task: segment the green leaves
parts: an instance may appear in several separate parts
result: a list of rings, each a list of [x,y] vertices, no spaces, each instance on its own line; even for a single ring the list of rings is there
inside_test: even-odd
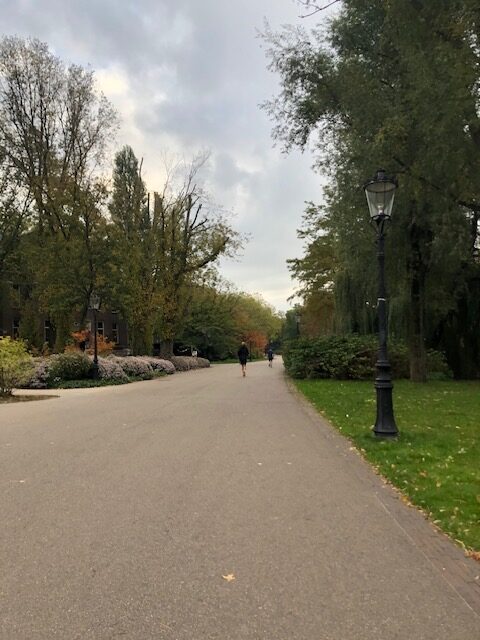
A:
[[[345,0],[336,16],[323,27],[312,30],[286,28],[281,34],[266,32],[271,69],[280,76],[280,93],[265,106],[276,124],[273,136],[283,141],[287,149],[312,142],[317,156],[316,167],[328,182],[322,207],[308,206],[299,236],[307,241],[304,257],[288,260],[291,273],[298,281],[306,310],[325,288],[332,292],[335,302],[330,330],[367,333],[375,330],[372,303],[376,295],[376,256],[361,185],[379,166],[399,175],[400,185],[387,245],[386,264],[391,303],[389,320],[391,333],[408,341],[412,371],[418,379],[423,379],[425,364],[424,344],[445,350],[456,375],[478,375],[480,367],[468,354],[479,353],[480,317],[478,278],[479,271],[475,251],[478,241],[480,185],[480,119],[477,90],[479,81],[478,16],[470,0],[406,3],[402,0],[363,2]],[[311,334],[325,333],[328,328],[310,323]]]
[[[10,395],[13,389],[27,382],[34,369],[33,359],[27,350],[24,342],[20,340],[13,340],[7,336],[0,339],[0,395]]]

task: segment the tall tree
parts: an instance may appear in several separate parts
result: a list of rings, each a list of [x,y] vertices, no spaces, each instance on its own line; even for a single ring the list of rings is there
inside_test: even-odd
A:
[[[37,301],[42,297],[43,305],[57,325],[57,348],[61,349],[68,329],[72,308],[85,308],[96,277],[92,239],[97,223],[101,226],[102,217],[99,208],[99,198],[102,188],[95,176],[116,125],[116,115],[108,101],[96,91],[93,72],[76,65],[67,66],[50,52],[47,45],[37,40],[26,40],[7,36],[0,41],[0,157],[6,170],[14,175],[15,183],[25,199],[31,201],[28,234],[29,250],[23,254],[31,261],[19,260],[21,277]],[[41,289],[42,274],[49,283],[50,297]]]
[[[172,353],[174,339],[183,321],[189,301],[189,290],[207,268],[215,264],[221,256],[233,256],[238,249],[242,241],[241,235],[232,228],[222,210],[212,204],[197,184],[198,172],[204,162],[204,158],[198,158],[193,160],[186,172],[183,184],[177,189],[174,184],[167,183],[162,193],[155,193],[153,217],[158,251],[158,266],[157,277],[159,292],[161,297],[157,325],[161,338],[161,354],[167,356]]]
[[[319,154],[318,167],[331,177],[331,186],[327,198],[329,224],[335,235],[337,266],[335,285],[337,311],[347,301],[344,315],[354,311],[355,305],[344,293],[358,291],[359,274],[366,270],[353,271],[351,263],[364,233],[365,211],[359,186],[373,172],[372,161],[390,171],[403,174],[396,213],[399,224],[394,233],[404,233],[392,249],[389,268],[395,270],[395,282],[400,284],[397,298],[406,298],[408,304],[397,304],[408,316],[404,324],[408,327],[411,359],[411,377],[416,380],[425,380],[425,331],[432,277],[436,238],[442,235],[444,226],[455,219],[454,226],[472,229],[472,246],[476,244],[480,157],[476,143],[478,120],[478,10],[474,20],[472,3],[459,0],[432,3],[420,0],[406,4],[400,0],[384,1],[344,0],[337,16],[324,28],[308,32],[290,29],[284,34],[266,34],[270,41],[271,68],[281,75],[281,95],[266,105],[277,124],[275,134],[289,148],[296,145],[304,147],[313,136]],[[464,234],[459,233],[454,249],[459,270],[465,249]],[[358,302],[365,305],[369,298],[366,292]]]
[[[141,175],[141,165],[130,147],[126,146],[116,154],[113,175],[113,190],[109,207],[111,219],[111,227],[110,240],[113,270],[111,279],[113,288],[112,299],[113,304],[118,307],[128,324],[129,346],[135,354],[151,353],[155,315],[159,304],[159,294],[157,284],[159,266],[154,224],[151,217],[146,187]]]

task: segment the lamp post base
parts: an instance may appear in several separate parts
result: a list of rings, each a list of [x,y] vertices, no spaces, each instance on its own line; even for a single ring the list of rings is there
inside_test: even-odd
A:
[[[375,436],[382,438],[396,438],[399,432],[395,422],[393,411],[392,391],[393,385],[391,381],[381,380],[376,379],[375,384],[377,399],[377,413],[375,425],[373,429]]]

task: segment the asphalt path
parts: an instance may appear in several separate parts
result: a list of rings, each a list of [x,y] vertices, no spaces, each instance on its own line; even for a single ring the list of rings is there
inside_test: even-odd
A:
[[[278,359],[271,370],[265,362],[249,364],[247,378],[240,377],[240,366],[226,365],[118,387],[62,391],[59,398],[0,406],[0,611],[2,640],[107,640],[111,639],[220,640],[473,640],[480,637],[480,617],[442,575],[384,504],[378,479],[344,440],[303,404],[287,384]]]

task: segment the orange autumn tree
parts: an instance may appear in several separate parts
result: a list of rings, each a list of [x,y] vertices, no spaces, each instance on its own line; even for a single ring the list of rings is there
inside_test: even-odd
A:
[[[93,356],[94,350],[94,341],[92,332],[87,329],[85,329],[70,333],[73,342],[65,347],[65,352],[72,352],[81,351],[80,346],[81,342],[85,342],[89,345],[85,352]],[[97,333],[97,348],[98,354],[107,355],[113,350],[114,344],[102,335]]]
[[[251,351],[253,356],[257,357],[263,354],[268,343],[277,339],[280,333],[282,324],[282,319],[272,306],[267,303],[260,295],[253,295],[245,293],[240,293],[235,296],[235,303],[233,314],[239,340],[244,340]]]
[[[251,353],[252,357],[258,357],[264,354],[265,348],[269,341],[267,335],[260,331],[250,331],[245,334],[243,339],[246,343]]]

